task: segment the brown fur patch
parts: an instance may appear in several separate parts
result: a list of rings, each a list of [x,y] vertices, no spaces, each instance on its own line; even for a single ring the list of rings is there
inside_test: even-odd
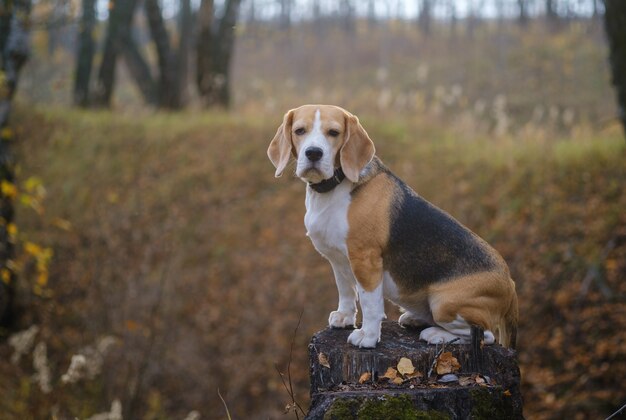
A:
[[[366,291],[372,291],[381,283],[383,274],[383,253],[387,245],[389,237],[391,204],[397,187],[386,173],[378,173],[366,183],[361,185],[353,195],[348,214],[349,230],[347,240],[348,252],[352,269],[357,280]]]
[[[445,323],[453,321],[458,315],[464,318],[469,324],[473,324],[492,331],[502,345],[509,346],[512,334],[517,325],[518,312],[515,285],[509,276],[508,270],[478,273],[434,284],[429,287],[429,301],[434,321]]]

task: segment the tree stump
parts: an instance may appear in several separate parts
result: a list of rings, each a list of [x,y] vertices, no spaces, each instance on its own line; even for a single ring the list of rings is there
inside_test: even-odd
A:
[[[347,338],[352,329],[326,329],[314,335],[309,346],[311,385],[311,405],[307,419],[477,419],[523,419],[520,386],[520,374],[516,359],[516,351],[497,345],[484,346],[448,344],[444,346],[429,345],[419,339],[419,330],[402,328],[395,322],[387,321],[382,324],[382,338],[375,349],[359,349],[347,343]],[[408,374],[405,367],[397,368],[401,358],[408,358],[416,371]],[[459,363],[452,362],[452,367],[443,363],[453,355]],[[388,367],[402,371],[395,373]]]

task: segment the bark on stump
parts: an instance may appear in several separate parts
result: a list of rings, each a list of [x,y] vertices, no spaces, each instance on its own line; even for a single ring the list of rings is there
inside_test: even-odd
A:
[[[383,322],[381,341],[375,349],[360,349],[348,344],[346,340],[352,329],[326,329],[314,335],[309,346],[311,384],[311,405],[307,419],[519,419],[523,418],[520,388],[520,374],[516,359],[516,352],[498,345],[484,346],[481,351],[480,346],[448,344],[445,348],[460,362],[461,368],[455,375],[470,385],[462,385],[457,381],[446,383],[439,382],[442,378],[435,370],[430,378],[426,377],[441,347],[419,341],[419,330],[401,328],[396,322]],[[394,384],[385,379],[380,379],[390,367],[396,368],[401,357],[410,358],[416,370],[424,374],[422,378],[407,380],[402,384]],[[361,384],[359,380],[365,372],[371,373],[371,379]],[[468,378],[476,378],[476,372],[481,375],[477,381]]]

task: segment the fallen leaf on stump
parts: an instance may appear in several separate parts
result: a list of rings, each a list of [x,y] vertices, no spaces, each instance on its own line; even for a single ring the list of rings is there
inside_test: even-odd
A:
[[[457,359],[453,356],[451,352],[443,352],[437,360],[436,371],[438,375],[442,375],[452,373],[458,371],[461,367]]]
[[[326,368],[330,368],[330,366],[328,358],[325,354],[320,352],[318,355],[318,361],[320,365],[326,367]]]
[[[459,384],[462,386],[467,386],[471,385],[475,383],[475,380],[471,377],[462,377],[460,378],[459,379]]]
[[[419,379],[423,378],[424,374],[421,372],[416,370],[411,374],[407,374],[406,377],[410,379],[415,378],[419,378]]]
[[[397,367],[397,371],[403,375],[409,375],[414,373],[415,369],[410,359],[403,357],[402,357],[398,363]]]
[[[371,374],[370,372],[366,372],[362,374],[359,379],[359,383],[362,384],[370,380],[372,375]]]
[[[384,378],[389,380],[392,381],[397,378],[398,371],[392,367],[389,367],[385,373],[385,374],[380,377],[381,379]]]

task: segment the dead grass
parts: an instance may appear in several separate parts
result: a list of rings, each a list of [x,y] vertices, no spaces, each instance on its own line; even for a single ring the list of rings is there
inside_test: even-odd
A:
[[[48,347],[54,391],[44,396],[30,381],[31,364],[25,360],[19,367],[0,362],[0,411],[10,418],[41,418],[56,410],[63,417],[83,417],[107,410],[115,397],[121,400],[125,418],[182,418],[194,408],[205,418],[223,418],[226,414],[217,393],[218,387],[234,419],[278,417],[288,402],[274,366],[287,366],[293,330],[303,309],[291,366],[297,401],[306,406],[308,397],[307,343],[311,334],[325,326],[328,313],[335,308],[336,292],[330,268],[304,236],[303,183],[287,176],[277,181],[264,151],[282,115],[250,118],[217,113],[128,115],[44,109],[17,113],[20,180],[36,174],[48,189],[43,218],[23,208],[17,215],[22,237],[54,248],[48,299],[33,296],[25,278],[20,288],[21,325],[39,324]],[[622,298],[626,295],[626,192],[625,145],[618,126],[594,135],[582,127],[570,137],[556,138],[536,134],[494,139],[466,133],[414,118],[393,120],[364,116],[362,120],[377,144],[379,157],[422,195],[448,211],[491,242],[508,261],[518,285],[521,308],[519,347],[523,376],[526,415],[533,418],[602,417],[621,405],[626,335],[626,315]],[[72,353],[104,335],[119,337],[118,346],[106,357],[104,374],[86,384],[62,385],[57,380],[67,369]],[[600,279],[611,291],[611,297],[601,295],[594,279],[589,292],[579,298],[579,289],[590,267],[599,266]],[[619,243],[604,260],[599,260],[604,245],[615,236]],[[69,232],[53,225],[58,217],[72,223]],[[7,345],[1,344],[0,353],[9,355]]]

